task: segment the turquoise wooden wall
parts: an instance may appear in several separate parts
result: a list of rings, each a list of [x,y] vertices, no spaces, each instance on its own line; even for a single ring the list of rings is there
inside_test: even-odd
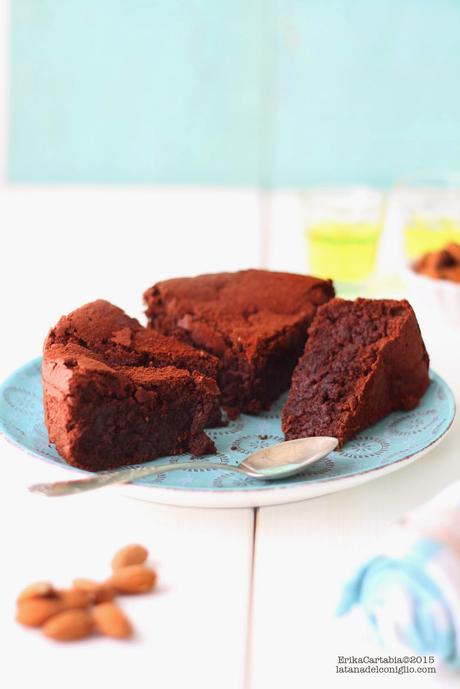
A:
[[[132,183],[303,186],[315,183],[364,181],[386,186],[406,171],[460,168],[460,0],[11,0],[11,72],[9,176],[12,182],[62,183]]]

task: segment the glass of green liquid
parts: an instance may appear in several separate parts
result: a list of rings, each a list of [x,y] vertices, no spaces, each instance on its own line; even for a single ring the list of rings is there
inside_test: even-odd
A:
[[[426,253],[440,249],[450,243],[460,243],[460,174],[447,174],[434,176],[424,175],[414,175],[401,182],[397,188],[402,215],[401,220],[403,235],[403,242],[405,258],[410,262]]]
[[[379,191],[366,187],[315,188],[304,194],[305,233],[309,271],[316,276],[333,279],[342,291],[349,291],[364,284],[375,270],[380,236],[382,231],[383,217],[383,196]]]

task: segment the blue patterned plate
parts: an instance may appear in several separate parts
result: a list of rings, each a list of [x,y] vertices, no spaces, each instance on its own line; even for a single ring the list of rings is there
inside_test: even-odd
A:
[[[431,372],[431,383],[419,406],[411,412],[395,412],[377,424],[362,432],[339,451],[334,452],[299,475],[272,483],[265,482],[222,470],[194,469],[194,459],[189,454],[155,460],[156,465],[172,461],[186,464],[184,470],[147,477],[121,488],[133,496],[157,502],[187,506],[242,507],[292,502],[344,489],[401,468],[419,457],[440,441],[450,428],[455,415],[455,402],[449,386],[435,373]],[[40,369],[41,360],[37,359],[17,370],[0,386],[0,430],[14,443],[40,459],[56,464],[69,471],[84,473],[66,464],[53,447],[49,445],[43,418],[42,392]],[[283,440],[280,421],[280,411],[284,402],[284,395],[266,412],[257,417],[242,415],[226,427],[208,430],[217,447],[217,456],[209,456],[210,461],[236,465],[246,456],[260,448]]]

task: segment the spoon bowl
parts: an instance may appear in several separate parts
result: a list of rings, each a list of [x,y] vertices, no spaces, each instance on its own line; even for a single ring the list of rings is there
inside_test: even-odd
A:
[[[244,470],[249,476],[265,480],[275,480],[291,476],[301,472],[308,466],[320,460],[336,449],[338,442],[337,438],[326,436],[320,436],[286,441],[257,451],[239,463],[239,468]]]

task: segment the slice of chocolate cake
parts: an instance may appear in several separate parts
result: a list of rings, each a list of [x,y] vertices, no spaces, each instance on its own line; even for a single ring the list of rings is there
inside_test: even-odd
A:
[[[270,405],[289,385],[293,369],[304,348],[308,328],[319,306],[335,296],[332,282],[307,276],[261,270],[247,270],[234,273],[209,274],[191,278],[177,278],[158,283],[144,293],[151,328],[163,334],[173,336],[211,353],[220,359],[219,386],[222,393],[222,402],[231,419],[241,412],[256,414]]]
[[[294,372],[288,399],[282,414],[282,425],[286,440],[312,436],[332,436],[338,438],[341,446],[361,430],[375,423],[391,412],[397,410],[408,410],[416,407],[429,384],[428,370],[429,360],[414,312],[407,301],[357,299],[353,302],[335,298],[319,309],[310,329],[305,351]]]
[[[64,316],[50,332],[45,342],[42,373],[46,424],[50,439],[67,462],[84,469],[97,470],[146,461],[162,456],[191,451],[197,455],[215,451],[214,445],[202,429],[220,422],[219,391],[215,380],[219,362],[210,355],[175,340],[147,330],[119,309],[105,301],[96,301]]]

